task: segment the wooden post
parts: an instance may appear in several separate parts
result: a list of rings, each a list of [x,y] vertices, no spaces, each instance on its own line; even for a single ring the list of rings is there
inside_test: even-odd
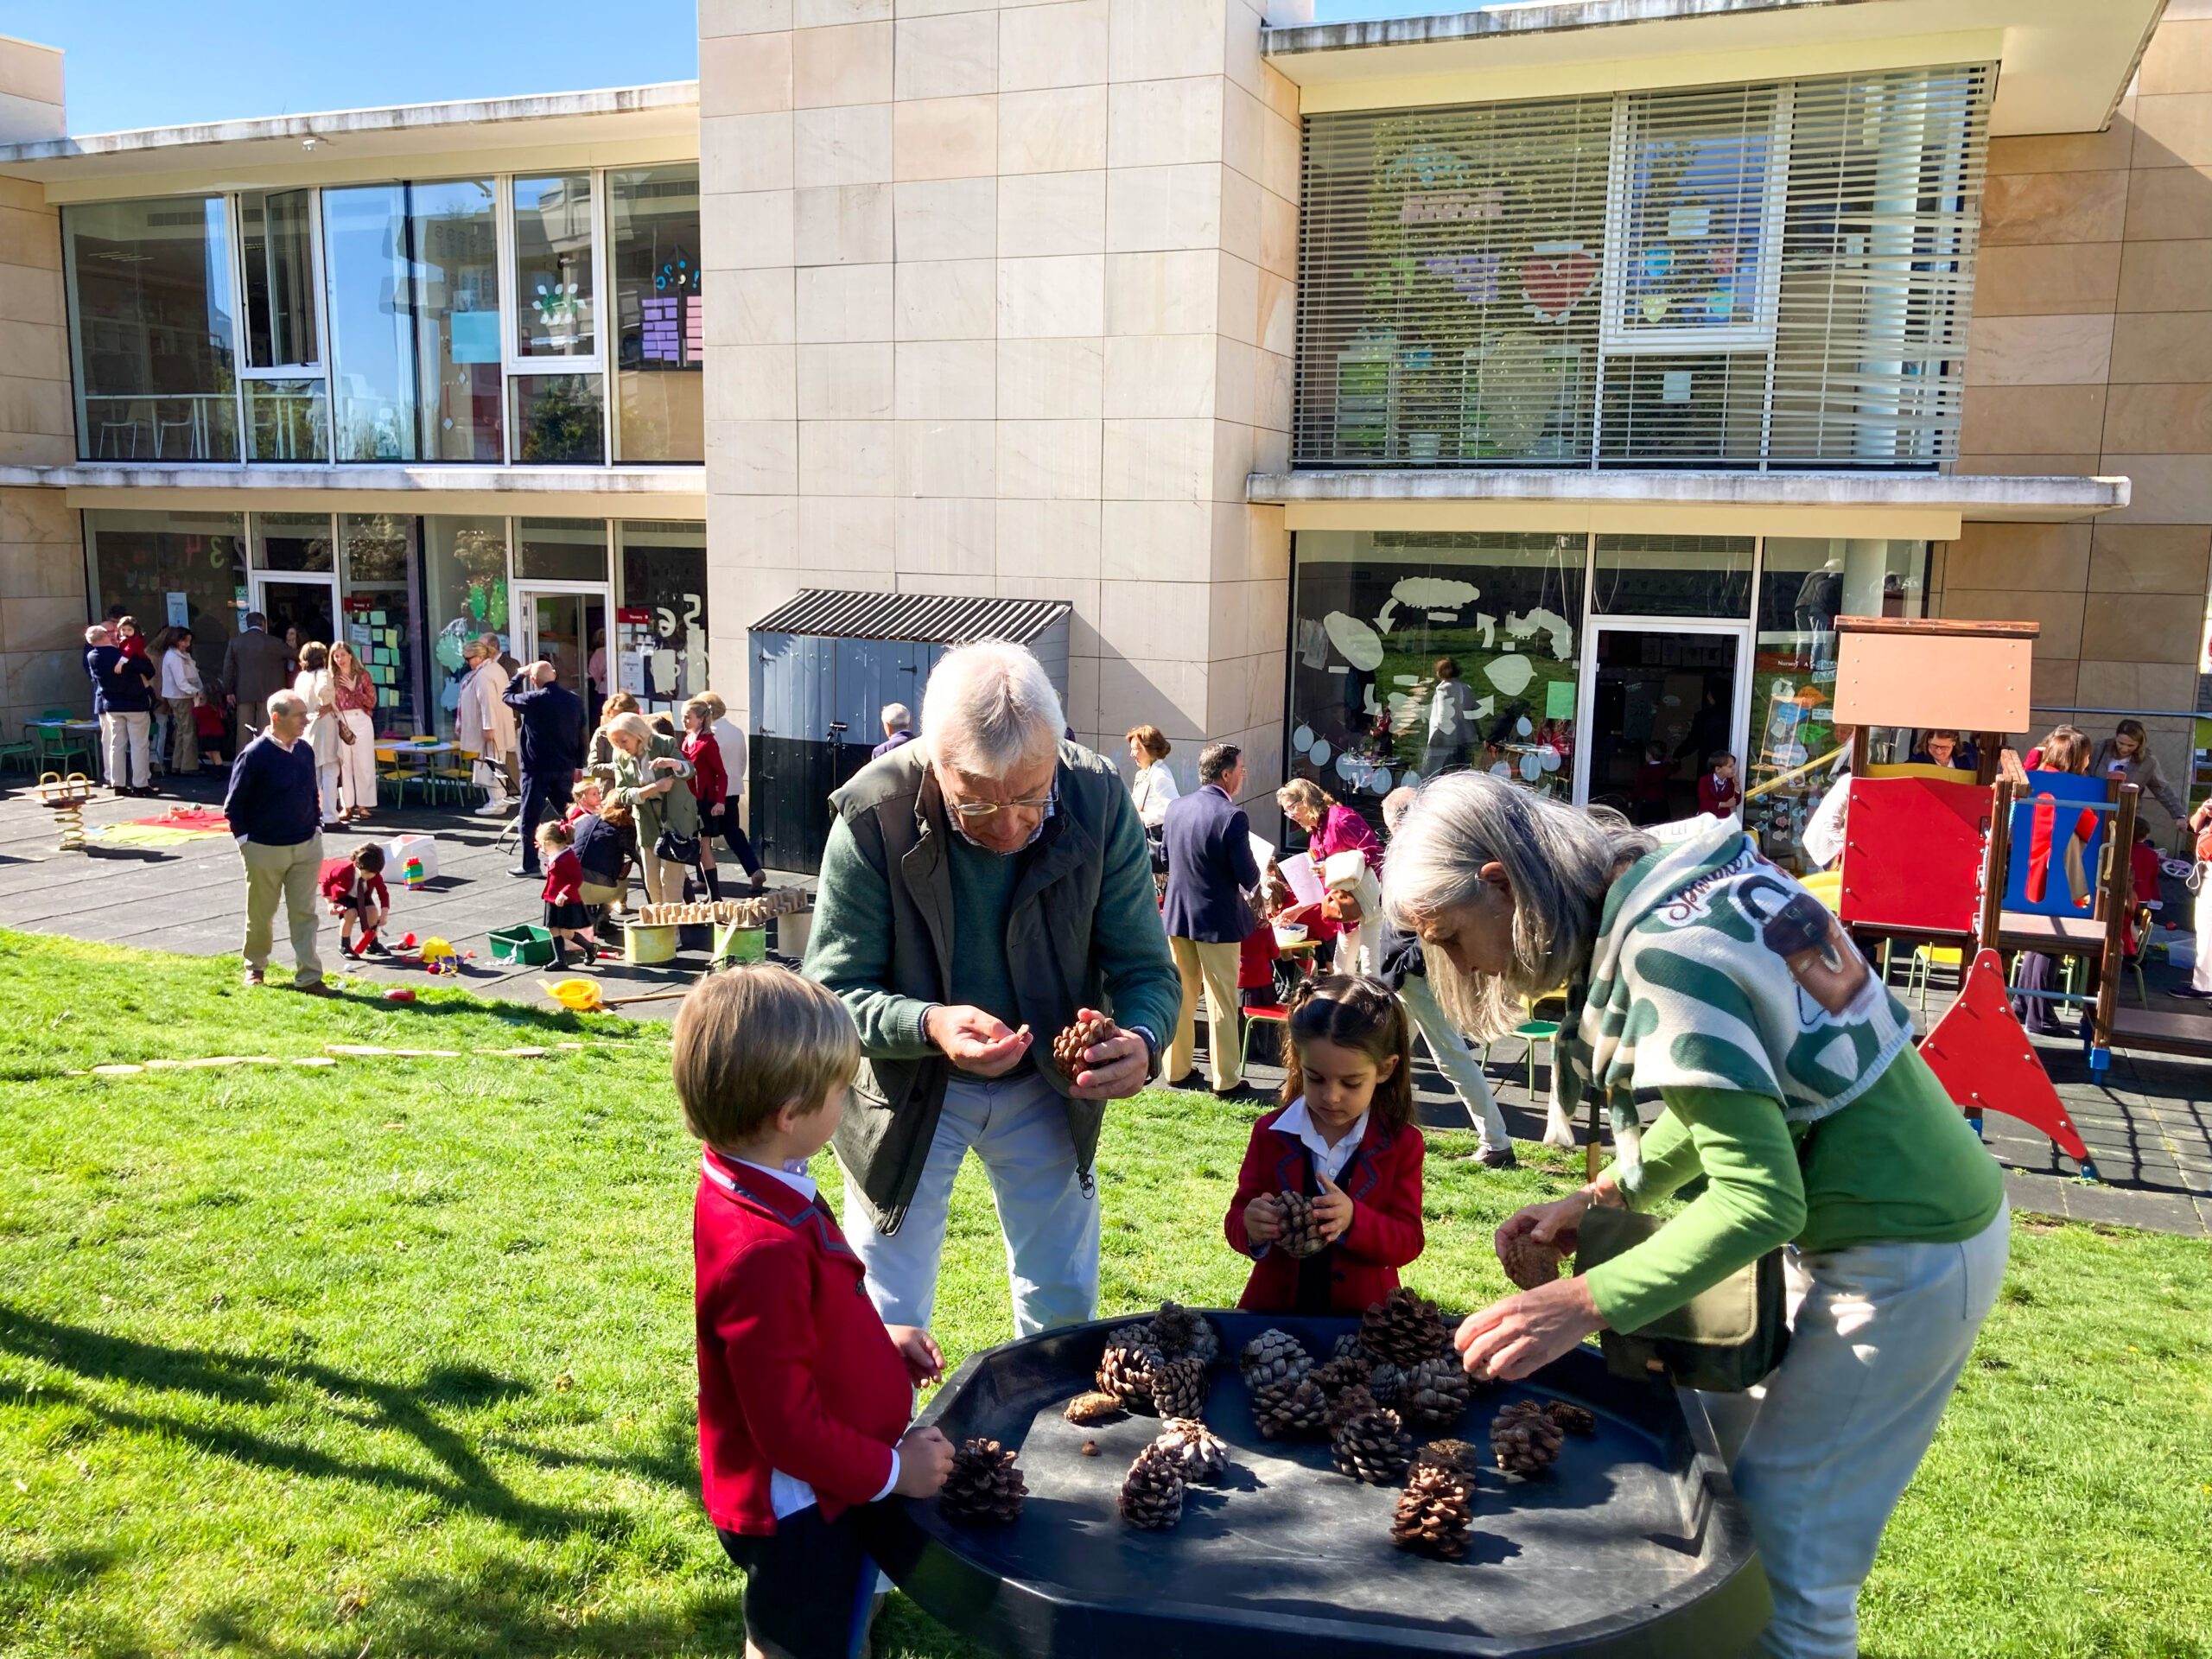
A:
[[[2009,871],[2009,834],[2011,813],[2017,795],[2013,780],[2008,776],[1999,778],[1993,787],[1992,817],[1986,843],[1981,898],[1977,923],[1976,950],[1997,950],[2004,898]]]
[[[2108,1067],[2113,1026],[2124,957],[2125,929],[2132,906],[2129,893],[2133,844],[2140,791],[2135,785],[2121,785],[2110,833],[2107,838],[2098,883],[2104,931],[2090,1032],[2090,1062],[2093,1071],[2101,1072]]]

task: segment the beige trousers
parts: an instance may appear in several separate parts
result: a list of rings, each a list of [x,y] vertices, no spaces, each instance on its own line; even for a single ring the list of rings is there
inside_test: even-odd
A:
[[[264,845],[249,841],[239,844],[247,881],[247,911],[243,956],[249,967],[265,970],[270,956],[274,919],[280,899],[287,910],[289,931],[296,962],[295,983],[319,983],[324,976],[316,943],[319,927],[317,879],[323,853],[320,834],[291,846]]]
[[[1237,1041],[1239,1002],[1237,987],[1241,948],[1239,943],[1203,943],[1182,938],[1170,938],[1171,949],[1181,978],[1183,995],[1176,1033],[1168,1050],[1165,1076],[1168,1082],[1178,1082],[1192,1070],[1195,1051],[1197,1002],[1202,984],[1209,1013],[1209,1067],[1212,1087],[1218,1090],[1234,1088],[1242,1081],[1242,1058]]]

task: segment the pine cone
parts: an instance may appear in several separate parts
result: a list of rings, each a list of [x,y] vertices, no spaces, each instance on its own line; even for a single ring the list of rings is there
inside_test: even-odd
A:
[[[1382,1405],[1395,1406],[1403,1389],[1406,1373],[1398,1367],[1386,1363],[1375,1364],[1370,1368],[1366,1386]]]
[[[1164,1358],[1147,1341],[1145,1326],[1133,1325],[1120,1328],[1109,1335],[1096,1377],[1100,1390],[1115,1396],[1125,1408],[1141,1410],[1151,1409],[1151,1372]]]
[[[939,1495],[940,1507],[949,1517],[965,1525],[999,1524],[1012,1522],[1020,1515],[1027,1495],[1026,1480],[1016,1465],[1017,1452],[1002,1449],[997,1440],[978,1439],[967,1441],[955,1452],[950,1472]]]
[[[1414,1467],[1433,1466],[1455,1471],[1472,1482],[1489,1460],[1479,1447],[1464,1440],[1448,1438],[1433,1440],[1423,1445],[1414,1459]]]
[[[1186,1418],[1197,1416],[1204,1408],[1208,1392],[1208,1375],[1205,1362],[1194,1357],[1160,1361],[1151,1370],[1151,1403],[1161,1418]]]
[[[1594,1435],[1596,1429],[1595,1415],[1585,1408],[1567,1402],[1554,1400],[1544,1406],[1545,1414],[1554,1424],[1565,1433],[1586,1437]]]
[[[1558,1456],[1564,1438],[1561,1429],[1547,1414],[1543,1406],[1534,1401],[1518,1401],[1504,1408],[1495,1416],[1491,1429],[1491,1443],[1497,1468],[1509,1473],[1531,1477],[1548,1470]]]
[[[1107,1392],[1086,1391],[1071,1398],[1063,1410],[1067,1421],[1078,1424],[1096,1423],[1122,1414],[1123,1408],[1120,1401],[1115,1395]]]
[[[1148,1325],[1149,1341],[1168,1359],[1194,1357],[1210,1367],[1218,1357],[1220,1350],[1219,1334],[1210,1320],[1170,1300],[1165,1302]]]
[[[1278,1195],[1284,1210],[1282,1232],[1276,1243],[1288,1254],[1298,1258],[1309,1257],[1326,1247],[1311,1199],[1302,1193],[1287,1190]]]
[[[1379,1409],[1379,1403],[1364,1384],[1353,1383],[1344,1388],[1336,1394],[1325,1418],[1326,1427],[1332,1437],[1347,1421]]]
[[[1405,1372],[1395,1406],[1411,1429],[1432,1432],[1457,1425],[1471,1397],[1471,1389],[1465,1371],[1457,1362],[1440,1359],[1427,1360]]]
[[[1325,1431],[1328,1403],[1325,1395],[1307,1377],[1286,1385],[1279,1383],[1255,1392],[1252,1403],[1255,1425],[1262,1437],[1272,1439],[1307,1438],[1318,1436]]]
[[[1229,1462],[1228,1446],[1197,1419],[1178,1417],[1166,1421],[1154,1446],[1176,1458],[1187,1484],[1216,1484],[1226,1474]]]
[[[1121,1034],[1114,1021],[1103,1016],[1089,1020],[1078,1020],[1053,1039],[1052,1057],[1064,1077],[1071,1084],[1088,1067],[1084,1056],[1088,1049]]]
[[[1248,1389],[1256,1394],[1263,1388],[1278,1382],[1294,1382],[1313,1371],[1312,1356],[1297,1338],[1281,1329],[1269,1329],[1247,1344],[1240,1355],[1242,1373]]]
[[[1522,1290],[1533,1290],[1558,1279],[1565,1255],[1551,1244],[1539,1242],[1528,1233],[1521,1231],[1497,1246],[1500,1262],[1509,1280]]]
[[[1332,1349],[1332,1359],[1351,1359],[1371,1370],[1377,1357],[1364,1348],[1357,1331],[1339,1334]]]
[[[1413,1451],[1413,1439],[1406,1433],[1396,1412],[1379,1409],[1352,1418],[1336,1430],[1332,1444],[1332,1457],[1340,1472],[1367,1484],[1383,1485],[1396,1484],[1408,1471]]]
[[[1129,1470],[1119,1494],[1119,1509],[1126,1523],[1143,1529],[1161,1529],[1176,1524],[1180,1519],[1186,1484],[1178,1457],[1154,1446],[1140,1453]]]
[[[1459,1560],[1469,1548],[1475,1490],[1471,1482],[1455,1470],[1434,1465],[1418,1465],[1413,1469],[1395,1508],[1391,1529],[1392,1541],[1398,1548],[1446,1560]]]
[[[1375,1368],[1363,1358],[1350,1355],[1331,1360],[1309,1373],[1325,1392],[1333,1397],[1351,1387],[1367,1387]]]
[[[1446,1348],[1446,1326],[1435,1305],[1402,1285],[1391,1290],[1385,1300],[1370,1306],[1363,1316],[1360,1338],[1363,1346],[1377,1358],[1403,1368],[1440,1354]]]

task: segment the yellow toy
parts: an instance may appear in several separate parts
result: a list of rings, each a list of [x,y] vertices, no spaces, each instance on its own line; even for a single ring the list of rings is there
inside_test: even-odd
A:
[[[429,937],[423,940],[419,948],[420,959],[425,970],[433,974],[444,973],[458,974],[459,969],[458,953],[449,943],[440,938]]]

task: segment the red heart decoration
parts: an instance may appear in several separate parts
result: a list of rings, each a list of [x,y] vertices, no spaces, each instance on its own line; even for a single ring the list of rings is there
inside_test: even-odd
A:
[[[1525,296],[1547,321],[1559,319],[1586,294],[1599,275],[1599,262],[1585,251],[1553,257],[1531,257],[1521,269]]]

